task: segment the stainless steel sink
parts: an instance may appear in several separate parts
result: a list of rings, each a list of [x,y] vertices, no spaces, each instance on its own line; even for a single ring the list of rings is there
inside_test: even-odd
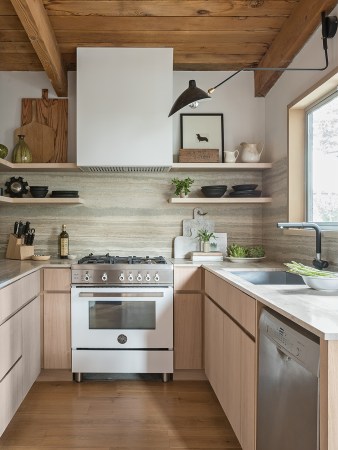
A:
[[[300,285],[304,284],[303,280],[300,276],[284,271],[234,271],[230,273],[240,277],[253,284],[258,285]]]

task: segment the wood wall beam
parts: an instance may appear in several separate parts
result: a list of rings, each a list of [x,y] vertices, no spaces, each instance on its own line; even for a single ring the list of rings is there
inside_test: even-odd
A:
[[[330,12],[337,5],[337,0],[301,0],[295,8],[277,36],[272,43],[268,51],[259,63],[258,67],[287,67],[291,62],[320,24],[322,11]],[[265,71],[255,71],[255,95],[258,97],[264,97],[276,82],[283,72]]]
[[[44,8],[42,0],[10,0],[21,22],[49,79],[57,95],[66,98],[68,89],[67,82],[67,75],[63,63],[54,32],[52,28],[46,11]]]

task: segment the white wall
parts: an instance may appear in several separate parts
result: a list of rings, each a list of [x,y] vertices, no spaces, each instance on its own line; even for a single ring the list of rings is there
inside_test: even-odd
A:
[[[242,141],[258,143],[259,142],[264,143],[265,123],[265,102],[264,98],[254,98],[254,90],[253,73],[245,72],[236,76],[214,91],[212,95],[212,100],[202,101],[199,105],[197,109],[192,109],[188,106],[177,112],[173,117],[173,151],[176,155],[180,146],[180,122],[179,124],[180,113],[190,114],[191,113],[223,113],[224,117],[224,146],[225,150],[234,150]],[[214,86],[231,74],[231,72],[213,72],[174,72],[174,101],[188,86],[189,79],[195,79],[198,87],[205,91]]]
[[[265,106],[266,114],[265,119],[266,133],[265,137],[266,147],[266,152],[265,157],[272,161],[278,160],[287,155],[287,105],[293,101],[336,67],[338,63],[338,32],[335,37],[328,40],[329,67],[325,71],[285,72],[283,74],[265,98]],[[296,57],[290,67],[308,67],[320,68],[325,66],[325,61],[321,35],[321,26],[313,35]],[[338,15],[338,7],[336,7],[330,15]]]
[[[264,108],[264,98],[254,98],[253,73],[241,73],[215,91],[212,95],[212,100],[200,104],[198,108],[193,110],[189,107],[184,108],[172,117],[173,127],[173,153],[177,154],[180,147],[180,132],[179,121],[180,113],[224,113],[224,141],[226,150],[232,150],[243,141],[252,142],[264,142],[265,125]],[[14,145],[14,130],[21,125],[21,98],[40,98],[42,89],[49,89],[49,98],[55,98],[56,96],[48,78],[44,72],[0,72],[0,142],[8,147],[11,153]],[[174,84],[174,92],[173,101],[187,88],[189,79],[195,79],[199,87],[206,90],[226,78],[231,72],[174,72],[173,76]],[[68,81],[69,118],[68,129],[68,162],[74,162],[76,158],[76,72],[68,72]]]

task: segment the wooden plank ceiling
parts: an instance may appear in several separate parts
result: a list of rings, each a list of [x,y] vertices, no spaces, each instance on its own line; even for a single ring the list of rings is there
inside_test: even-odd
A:
[[[320,23],[320,11],[330,12],[337,4],[336,0],[148,0],[84,0],[0,0],[0,71],[46,71],[57,94],[61,96],[67,96],[67,70],[76,70],[76,48],[97,46],[130,47],[172,47],[174,51],[174,70],[197,71],[211,70],[222,71],[236,70],[245,67],[287,67]],[[262,97],[266,94],[281,74],[277,72],[255,72],[255,94]]]

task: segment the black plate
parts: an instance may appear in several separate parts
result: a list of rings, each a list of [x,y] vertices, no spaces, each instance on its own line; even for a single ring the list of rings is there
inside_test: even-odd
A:
[[[261,195],[261,191],[257,190],[258,191],[254,190],[249,191],[249,190],[247,191],[234,191],[229,193],[229,196],[232,197],[260,197]]]
[[[237,192],[238,191],[248,191],[254,190],[256,189],[258,185],[256,184],[244,184],[242,185],[238,185],[232,186],[232,189]]]

